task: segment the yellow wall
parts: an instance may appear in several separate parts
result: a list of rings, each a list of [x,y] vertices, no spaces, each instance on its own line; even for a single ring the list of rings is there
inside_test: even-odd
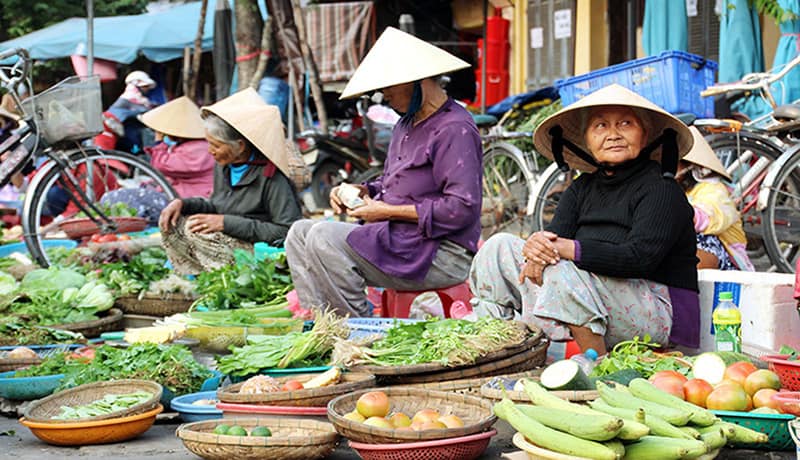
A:
[[[607,0],[577,0],[576,23],[575,62],[574,74],[578,75],[607,66],[608,58],[608,48],[607,44],[608,36],[606,16],[607,8]]]

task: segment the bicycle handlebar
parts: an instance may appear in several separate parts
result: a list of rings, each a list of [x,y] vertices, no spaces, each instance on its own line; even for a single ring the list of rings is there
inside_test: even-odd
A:
[[[783,78],[787,73],[800,64],[800,54],[786,64],[780,72],[774,74],[770,73],[752,73],[744,76],[740,82],[721,84],[711,86],[700,92],[701,97],[712,96],[735,91],[746,91],[761,90],[767,92],[770,85]]]
[[[6,50],[0,51],[0,60],[4,60],[16,55],[20,58],[7,70],[4,68],[0,68],[0,81],[7,87],[16,93],[16,87],[25,79],[29,72],[30,68],[30,59],[28,51],[22,48],[12,48]]]

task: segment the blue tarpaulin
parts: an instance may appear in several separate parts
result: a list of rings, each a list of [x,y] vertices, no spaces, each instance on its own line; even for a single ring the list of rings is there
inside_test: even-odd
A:
[[[157,12],[126,16],[102,17],[94,19],[94,57],[127,64],[132,62],[141,54],[151,61],[162,62],[182,57],[184,48],[194,46],[200,16],[201,2],[192,2]],[[75,54],[86,55],[86,39],[87,27],[85,18],[71,18],[54,25],[8,41],[0,43],[0,49],[15,48],[26,48],[33,58],[39,60],[62,58]],[[207,8],[202,41],[202,51],[209,51],[213,49],[214,7]]]
[[[664,51],[676,50],[683,51],[688,51],[688,26],[686,5],[684,1],[662,0],[646,0],[642,34],[642,42],[645,55],[650,56],[657,55]]]
[[[778,71],[782,69],[784,65],[790,61],[800,53],[800,20],[783,21],[780,25],[781,37],[779,39],[773,64],[773,71]],[[778,104],[789,103],[800,99],[800,69],[796,68],[791,71],[779,82],[773,88],[773,93]],[[778,0],[779,5],[785,10],[800,16],[800,0]]]
[[[758,13],[749,4],[748,0],[724,0],[720,22],[719,70],[718,77],[718,82],[732,82],[740,80],[746,74],[764,71],[764,63],[761,42],[761,31]]]

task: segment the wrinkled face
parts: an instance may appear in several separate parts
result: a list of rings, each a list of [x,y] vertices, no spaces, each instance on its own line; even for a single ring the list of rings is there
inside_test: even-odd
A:
[[[236,149],[228,143],[225,142],[209,134],[208,130],[206,130],[206,138],[209,144],[209,152],[214,158],[216,162],[222,166],[225,166],[234,163],[240,163],[247,160],[244,158],[244,144],[242,141],[238,141],[238,145]]]
[[[414,83],[412,82],[392,86],[382,89],[383,97],[384,101],[392,107],[396,112],[403,114],[407,112],[412,99]]]
[[[593,109],[588,118],[585,133],[585,142],[590,152],[599,163],[611,165],[618,164],[636,158],[647,141],[647,134],[641,121],[630,107],[620,106],[606,106]]]

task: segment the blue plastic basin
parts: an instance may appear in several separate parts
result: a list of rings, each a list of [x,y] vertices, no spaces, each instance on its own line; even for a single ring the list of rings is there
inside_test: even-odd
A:
[[[23,241],[18,243],[13,243],[0,246],[0,257],[6,257],[15,252],[25,254],[29,253],[27,246]],[[55,247],[65,247],[68,249],[72,249],[77,246],[77,242],[72,240],[64,239],[54,239],[50,240],[42,240],[42,244],[45,249]]]
[[[171,401],[171,408],[179,413],[182,419],[186,422],[192,422],[223,418],[223,410],[217,409],[215,405],[210,406],[206,405],[193,405],[192,403],[198,400],[205,399],[217,399],[216,391],[201,391],[203,392],[194,393],[176,397]]]
[[[61,374],[45,376],[30,377],[12,378],[16,371],[9,371],[0,374],[0,397],[15,400],[31,400],[38,399],[52,394],[60,384],[65,375]]]

